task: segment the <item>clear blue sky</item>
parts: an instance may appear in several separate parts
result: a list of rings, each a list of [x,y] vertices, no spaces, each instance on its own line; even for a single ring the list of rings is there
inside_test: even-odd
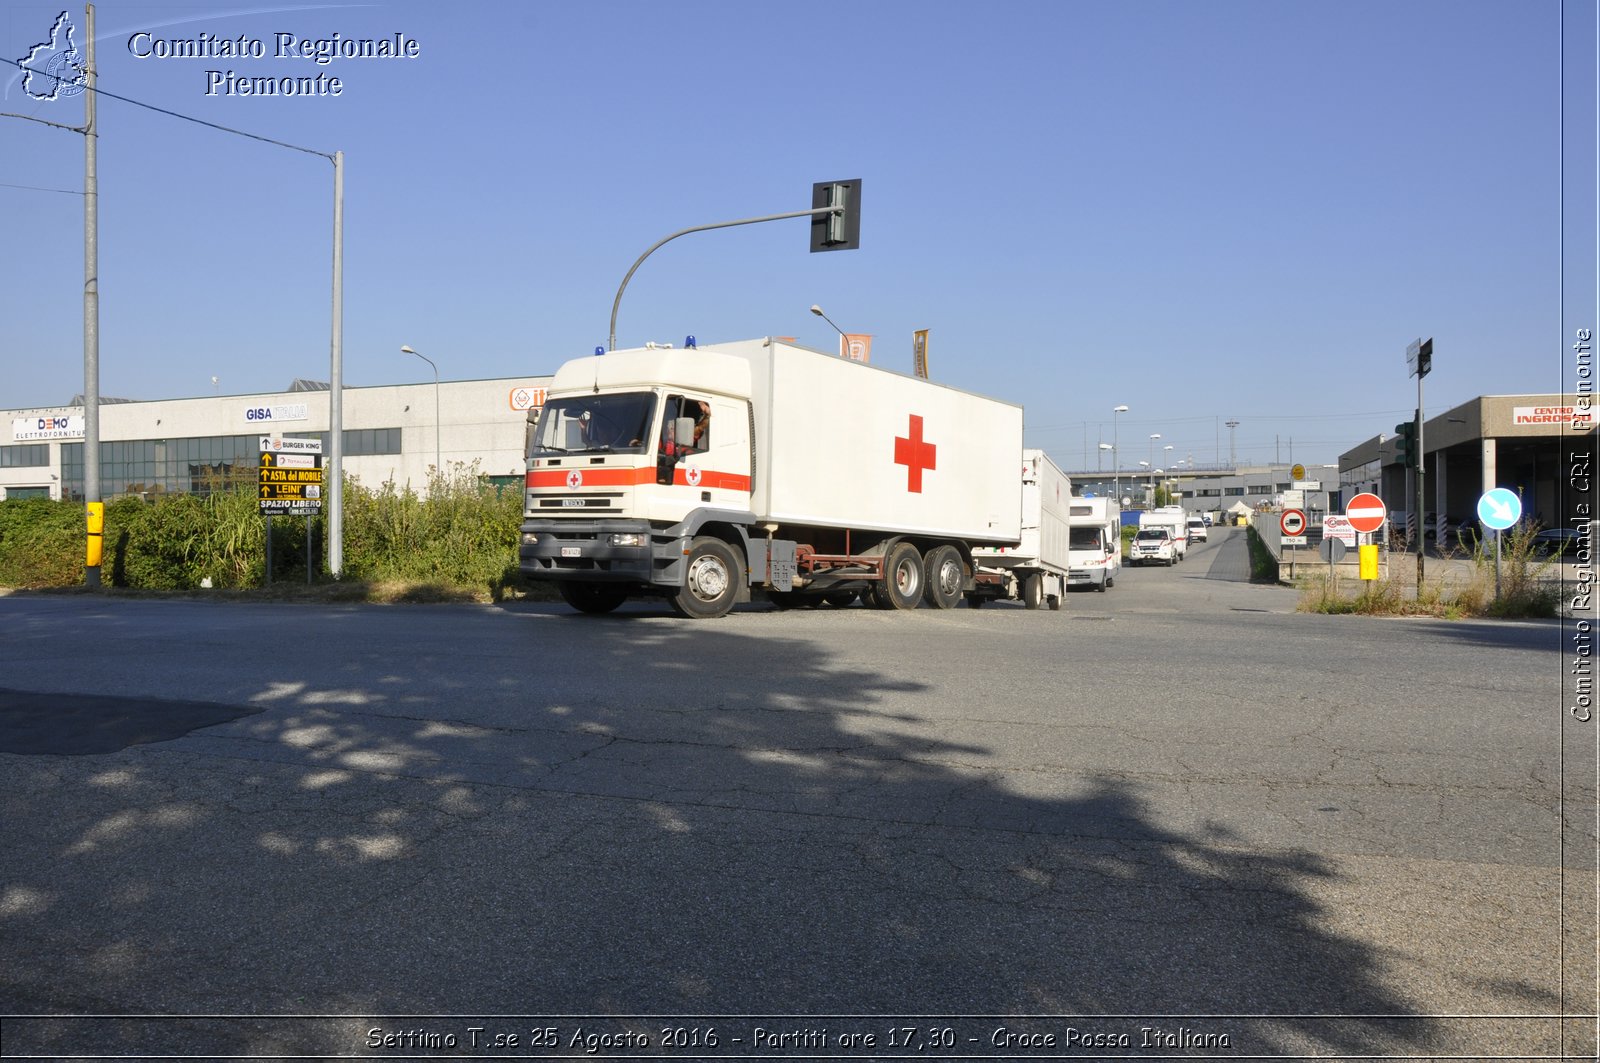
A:
[[[353,387],[432,379],[403,343],[435,359],[445,380],[543,374],[605,342],[612,299],[629,264],[657,238],[692,225],[809,207],[812,181],[864,179],[861,249],[809,255],[803,220],[688,235],[656,253],[632,280],[620,310],[618,346],[787,334],[828,350],[837,338],[808,308],[818,302],[843,329],[875,334],[874,363],[910,370],[912,330],[928,327],[933,378],[1025,405],[1028,441],[1069,467],[1094,464],[1118,403],[1125,464],[1144,458],[1152,432],[1198,463],[1227,457],[1229,418],[1243,459],[1334,462],[1341,451],[1410,415],[1416,391],[1403,362],[1408,340],[1435,337],[1428,412],[1483,394],[1559,390],[1571,381],[1570,328],[1594,324],[1594,4],[1559,0],[1466,0],[952,3],[892,0],[841,5],[729,2],[194,4],[107,0],[96,7],[100,89],[313,150],[346,153],[345,382]],[[101,393],[150,400],[221,393],[281,391],[294,377],[329,378],[332,165],[324,159],[240,138],[104,97],[99,106]],[[0,204],[8,252],[0,266],[0,408],[62,405],[82,390],[82,137],[16,118],[0,118]],[[277,34],[415,39],[417,59],[338,59],[327,65],[272,55]],[[340,97],[207,96],[208,69],[249,77],[336,76]],[[267,58],[138,58],[129,43],[142,30],[155,39],[261,39]],[[19,60],[47,34],[62,5],[11,0],[0,14],[2,54]],[[83,100],[33,101],[9,66],[0,70],[0,110],[76,125]]]

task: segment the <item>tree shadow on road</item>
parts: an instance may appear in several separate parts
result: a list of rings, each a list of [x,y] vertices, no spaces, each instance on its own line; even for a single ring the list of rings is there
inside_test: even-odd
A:
[[[0,919],[10,945],[0,967],[11,1012],[352,1015],[853,1015],[1280,1016],[1251,1030],[1253,1051],[1371,1053],[1427,1046],[1437,1026],[1386,985],[1371,946],[1335,933],[1313,889],[1336,872],[1311,853],[1254,851],[1220,830],[1186,833],[1162,826],[1164,797],[1131,776],[1074,772],[1000,752],[981,736],[988,703],[921,711],[917,699],[940,697],[899,663],[872,670],[842,663],[823,637],[776,634],[757,616],[711,625],[654,617],[568,618],[543,608],[438,611],[453,624],[471,625],[472,658],[447,669],[428,639],[397,632],[377,648],[342,648],[315,613],[296,614],[311,646],[298,684],[257,692],[254,716],[109,755],[9,757],[3,810],[11,852]],[[360,1051],[344,1029],[250,1030],[230,1051]],[[1328,1025],[1312,1015],[1392,1016]],[[63,1026],[53,1050],[85,1051]],[[929,620],[918,637],[936,647],[946,634]],[[1227,1032],[1229,1019],[1188,1021],[1187,1026]],[[149,1028],[116,1043],[148,1048]]]

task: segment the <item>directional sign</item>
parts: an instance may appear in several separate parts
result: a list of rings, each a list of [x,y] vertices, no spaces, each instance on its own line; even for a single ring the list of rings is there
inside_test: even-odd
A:
[[[1291,469],[1291,476],[1293,480],[1304,480],[1306,474],[1305,467],[1301,464],[1294,464]]]
[[[1364,492],[1356,495],[1348,502],[1345,515],[1351,526],[1358,532],[1367,533],[1374,532],[1381,528],[1387,515],[1387,509],[1382,500],[1374,494]]]
[[[1280,518],[1280,530],[1285,537],[1300,537],[1306,528],[1306,517],[1303,511],[1296,509],[1288,509],[1283,512]]]
[[[1503,488],[1495,488],[1482,495],[1477,506],[1477,514],[1482,524],[1487,528],[1498,531],[1506,529],[1517,523],[1522,514],[1522,506],[1520,497],[1510,490]]]
[[[261,445],[258,470],[258,489],[259,511],[264,515],[317,515],[322,509],[322,489],[324,474],[320,440],[286,439],[274,437],[259,437]]]

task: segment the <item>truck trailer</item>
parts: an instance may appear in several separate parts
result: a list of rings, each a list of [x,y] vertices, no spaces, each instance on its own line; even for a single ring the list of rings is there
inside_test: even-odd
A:
[[[965,596],[970,607],[979,607],[987,601],[1002,599],[1020,600],[1026,608],[1036,609],[1042,604],[1058,610],[1067,585],[1069,553],[1069,506],[1072,501],[1070,480],[1041,449],[1023,450],[1021,466],[1021,541],[1015,546],[977,548],[972,552],[978,568],[973,587]]]
[[[1021,538],[1021,407],[770,338],[674,349],[653,345],[568,361],[556,370],[542,410],[530,415],[520,569],[529,579],[554,582],[565,602],[586,613],[609,613],[633,596],[664,596],[680,614],[695,618],[719,617],[760,589],[779,607],[847,604],[859,596],[880,609],[953,608],[974,585],[974,548],[1017,545]]]

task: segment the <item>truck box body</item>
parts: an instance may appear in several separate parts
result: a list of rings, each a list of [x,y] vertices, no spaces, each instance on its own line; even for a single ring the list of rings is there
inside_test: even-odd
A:
[[[559,580],[565,594],[579,583],[612,582],[628,590],[670,590],[692,581],[706,537],[720,539],[735,556],[712,559],[718,574],[738,560],[740,584],[784,591],[819,590],[849,568],[860,581],[881,580],[897,542],[908,542],[944,573],[941,607],[949,606],[951,579],[974,546],[1015,545],[1021,536],[1022,485],[1016,471],[1022,436],[1022,409],[1014,405],[777,340],[750,340],[691,349],[643,348],[574,360],[558,368],[537,422],[531,423],[521,569],[534,578]],[[919,575],[900,553],[901,583]]]
[[[1069,507],[1072,501],[1070,480],[1041,449],[1027,449],[1021,453],[1021,536],[1016,546],[974,548],[974,562],[985,569],[1003,573],[1007,578],[1001,580],[991,597],[1019,598],[1033,608],[1043,599],[1056,608],[1065,589],[1069,566]],[[1041,582],[1037,588],[1029,588],[1028,580],[1037,576]]]
[[[759,520],[794,525],[888,531],[959,538],[974,543],[1016,543],[1021,533],[1021,485],[1014,471],[1022,440],[1022,408],[855,361],[780,342],[747,341],[703,348],[745,358],[750,368],[758,460],[750,505]]]

